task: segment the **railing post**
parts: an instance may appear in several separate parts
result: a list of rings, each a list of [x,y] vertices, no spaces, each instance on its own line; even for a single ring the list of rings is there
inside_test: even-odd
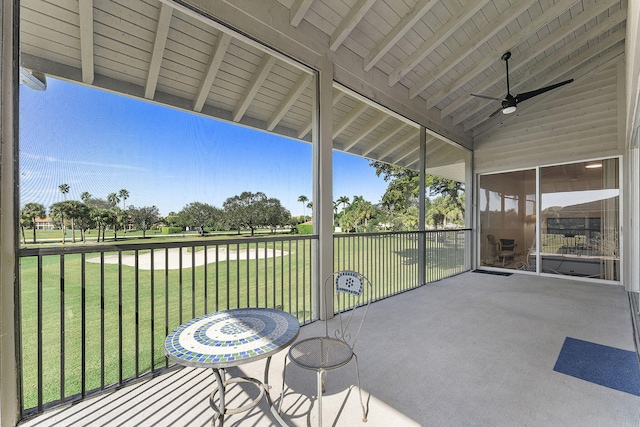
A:
[[[426,128],[422,125],[420,128],[420,151],[419,168],[420,172],[419,191],[419,221],[418,228],[419,232],[418,247],[418,262],[419,266],[418,271],[418,285],[426,284],[426,234],[425,230],[426,216]]]

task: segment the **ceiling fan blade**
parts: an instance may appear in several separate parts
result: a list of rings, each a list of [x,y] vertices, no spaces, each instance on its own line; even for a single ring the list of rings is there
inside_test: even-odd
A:
[[[492,96],[480,94],[475,94],[471,93],[471,96],[479,97],[481,98],[493,100],[500,101],[502,101],[502,98],[497,98]]]
[[[532,91],[516,95],[515,99],[517,103],[519,103],[536,96],[554,89],[567,84],[573,82],[573,78],[565,81],[552,85]]]
[[[501,107],[499,108],[492,113],[490,114],[489,118],[493,117],[502,111],[503,108]]]

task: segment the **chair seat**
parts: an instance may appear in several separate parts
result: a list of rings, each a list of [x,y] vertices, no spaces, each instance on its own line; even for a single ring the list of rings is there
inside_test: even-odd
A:
[[[313,337],[298,342],[291,347],[289,351],[289,358],[295,364],[303,368],[318,370],[329,370],[336,369],[348,363],[353,358],[353,352],[350,346],[343,341],[335,338],[323,337]]]

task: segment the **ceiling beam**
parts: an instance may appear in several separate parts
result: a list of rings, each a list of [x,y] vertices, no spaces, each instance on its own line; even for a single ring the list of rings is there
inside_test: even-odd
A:
[[[356,4],[351,7],[349,12],[332,34],[330,40],[330,49],[335,52],[337,49],[356,26],[377,0],[358,0]]]
[[[519,45],[538,31],[543,27],[547,25],[572,6],[582,0],[564,0],[555,4],[534,20],[524,27],[512,37],[508,39],[486,56],[484,60],[478,63],[470,70],[462,75],[452,83],[427,100],[425,108],[430,109],[488,68],[497,61],[506,52]]]
[[[401,122],[395,126],[391,128],[384,134],[376,140],[374,144],[365,151],[364,150],[361,155],[365,157],[377,149],[385,143],[391,138],[403,129],[408,124]]]
[[[518,83],[510,88],[513,95],[518,94],[517,90],[522,87],[530,80],[552,68],[553,65],[558,64],[566,57],[584,46],[594,42],[595,39],[598,46],[604,46],[601,41],[599,44],[596,39],[600,37],[613,27],[626,19],[626,11],[619,10],[596,26],[590,29],[589,34],[589,39],[579,36],[541,61],[518,76]],[[495,105],[495,102],[479,100],[475,105],[454,118],[454,123],[460,123],[487,107],[489,105]],[[612,45],[620,41],[618,33],[622,33],[624,39],[624,31],[616,31],[613,36],[608,37],[607,40],[612,37],[618,34],[617,38],[612,39]],[[504,93],[498,96],[504,96]],[[604,50],[604,47],[599,50]],[[531,49],[537,51],[539,50]]]
[[[290,21],[290,26],[297,27],[312,4],[313,0],[296,0],[289,11]]]
[[[370,121],[357,133],[348,141],[344,145],[344,151],[349,151],[359,142],[364,138],[376,128],[382,124],[390,116],[383,111],[380,111],[377,116]]]
[[[619,1],[617,0],[605,0],[594,5],[592,10],[583,12],[560,27],[548,36],[544,38],[530,48],[526,49],[523,56],[518,57],[516,61],[512,61],[510,65],[510,74],[511,74],[527,64],[532,59],[539,55],[539,53],[544,51],[561,41],[566,37],[591,21]],[[474,93],[483,93],[499,82],[505,79],[504,74],[496,74],[493,78],[485,79],[480,86],[474,88]],[[446,117],[458,109],[468,104],[468,97],[461,97],[441,110],[441,117]],[[502,93],[495,97],[501,97],[505,94]]]
[[[94,79],[94,28],[93,5],[93,0],[79,1],[79,17],[80,39],[82,74],[82,79],[83,83],[91,85]]]
[[[470,39],[462,45],[454,52],[437,65],[436,68],[428,72],[415,86],[410,89],[409,94],[410,99],[414,98],[424,91],[428,87],[434,83],[441,77],[473,52],[484,43],[530,7],[529,3],[523,1],[519,1],[503,12],[499,14],[495,21],[491,21],[490,25],[486,25],[478,34],[472,35]]]
[[[420,0],[402,19],[364,59],[364,70],[369,71],[415,24],[437,3],[437,0]]]
[[[238,122],[242,117],[248,108],[250,104],[261,87],[276,61],[275,57],[267,53],[265,53],[261,61],[253,75],[251,80],[248,84],[240,100],[233,111],[233,121]]]
[[[395,157],[393,159],[390,163],[393,164],[397,164],[406,158],[410,156],[414,152],[419,150],[419,146],[415,145],[410,145],[403,150]]]
[[[389,77],[389,87],[394,85],[440,45],[464,23],[468,20],[491,0],[475,0],[468,3],[450,18],[447,22],[442,25],[415,50],[408,58],[403,61],[401,65],[392,72]]]
[[[228,47],[231,41],[231,37],[229,34],[221,32],[218,37],[208,64],[204,73],[204,77],[197,92],[194,102],[193,110],[197,112],[201,111],[217,74],[220,66],[222,63]]]
[[[295,101],[299,98],[302,93],[308,86],[313,76],[309,74],[303,74],[298,80],[293,88],[289,92],[285,98],[271,116],[267,123],[267,130],[272,131],[280,121],[282,118],[289,110]]]
[[[343,119],[334,129],[332,139],[336,139],[339,135],[369,107],[369,105],[365,103],[359,103],[357,107],[355,108],[346,116]]]
[[[624,29],[616,32],[601,42],[591,47],[580,55],[575,57],[547,75],[539,81],[539,86],[544,86],[564,76],[569,72],[572,72],[572,77],[576,80],[582,77],[590,72],[594,69],[603,65],[617,56],[624,51],[624,45],[625,33]],[[480,117],[471,122],[464,124],[470,130],[487,121],[486,117]],[[580,69],[577,68],[601,54],[597,59]],[[548,96],[554,92],[552,91],[545,94]],[[544,97],[536,99],[540,102]],[[607,49],[612,49],[603,54]],[[613,47],[619,45],[616,49]],[[527,105],[534,105],[534,103]]]
[[[410,132],[386,150],[375,157],[381,161],[392,153],[396,151],[412,140],[419,137],[419,129],[414,132]],[[416,147],[418,146],[416,143]]]
[[[149,99],[153,99],[156,88],[160,70],[167,38],[170,26],[170,23],[173,11],[172,7],[165,3],[161,3],[155,39],[149,67],[145,89],[145,98]]]

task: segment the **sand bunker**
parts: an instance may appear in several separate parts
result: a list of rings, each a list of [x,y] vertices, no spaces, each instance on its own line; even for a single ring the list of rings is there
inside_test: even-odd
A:
[[[271,258],[288,255],[287,251],[259,248],[251,248],[246,251],[228,251],[223,246],[217,249],[217,258],[219,262],[238,260]],[[154,250],[153,270],[163,270],[167,268],[171,270],[180,268],[180,248],[172,248],[167,251],[163,249]],[[194,253],[188,248],[182,248],[182,268],[190,268],[194,265],[201,266],[205,264],[205,251],[201,250]],[[138,255],[138,267],[142,270],[151,270],[151,252],[145,252]],[[135,255],[122,254],[122,264],[128,266],[135,267]],[[216,248],[211,248],[206,251],[207,257],[207,263],[211,264],[216,262]],[[104,260],[105,264],[118,264],[118,254],[113,255],[105,255]],[[100,257],[87,259],[88,262],[96,263],[100,263]]]

